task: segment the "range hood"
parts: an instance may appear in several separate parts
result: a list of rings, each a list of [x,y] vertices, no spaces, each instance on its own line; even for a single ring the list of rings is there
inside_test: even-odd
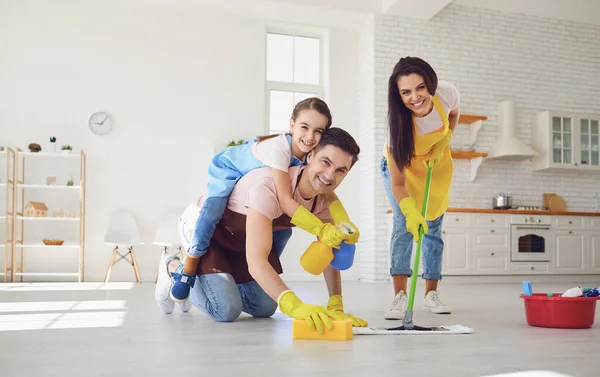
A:
[[[513,101],[508,100],[499,103],[498,124],[498,134],[494,145],[488,154],[488,158],[493,159],[521,160],[537,156],[540,154],[529,145],[524,144],[521,140],[517,138],[516,131],[516,124],[515,105]]]

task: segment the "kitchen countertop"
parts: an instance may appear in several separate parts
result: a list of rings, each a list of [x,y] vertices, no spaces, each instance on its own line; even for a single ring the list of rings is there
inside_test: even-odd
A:
[[[522,214],[545,215],[553,215],[576,216],[600,216],[600,212],[577,212],[561,211],[539,210],[524,210],[508,209],[474,208],[448,208],[447,212],[459,212],[480,213],[503,214]]]
[[[600,212],[577,212],[561,211],[539,210],[522,210],[510,209],[512,210],[504,209],[478,208],[448,208],[446,212],[473,213],[479,213],[502,214],[522,214],[545,215],[551,215],[574,216],[596,216],[600,217]],[[393,211],[389,210],[388,209],[387,213],[389,214]]]

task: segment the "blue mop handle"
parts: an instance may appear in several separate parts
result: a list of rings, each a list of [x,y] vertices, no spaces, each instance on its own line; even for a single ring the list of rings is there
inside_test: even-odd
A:
[[[424,232],[422,225],[419,229],[419,239],[417,245],[413,267],[413,272],[411,278],[410,294],[409,295],[407,310],[412,312],[413,308],[415,292],[416,288],[419,265],[420,256],[421,252],[421,248]],[[433,168],[429,167],[427,173],[425,191],[422,208],[422,214],[423,218],[426,218],[430,188],[431,179],[432,175],[432,169]]]

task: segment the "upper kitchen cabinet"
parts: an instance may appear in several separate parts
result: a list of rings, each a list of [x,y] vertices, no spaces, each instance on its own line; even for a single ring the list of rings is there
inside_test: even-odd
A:
[[[534,158],[533,163],[534,170],[569,169],[600,170],[600,144],[599,140],[600,132],[599,128],[600,120],[600,115],[590,115],[574,113],[563,113],[546,111],[538,114],[534,117],[533,136],[533,145],[540,155]]]

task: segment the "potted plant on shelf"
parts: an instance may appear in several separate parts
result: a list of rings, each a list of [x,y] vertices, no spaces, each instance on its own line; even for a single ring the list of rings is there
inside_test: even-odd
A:
[[[73,177],[69,177],[71,178],[67,181],[66,185],[69,186],[74,186],[74,181]]]
[[[239,145],[244,144],[245,140],[241,139],[240,139],[236,142],[235,140],[231,140],[227,145],[227,147],[235,146]]]
[[[69,145],[63,145],[61,148],[62,152],[66,154],[70,153],[72,151],[72,147]]]
[[[52,136],[51,138],[50,136],[50,141],[52,144],[53,148],[53,152],[56,153],[56,139],[57,141],[56,137]]]

